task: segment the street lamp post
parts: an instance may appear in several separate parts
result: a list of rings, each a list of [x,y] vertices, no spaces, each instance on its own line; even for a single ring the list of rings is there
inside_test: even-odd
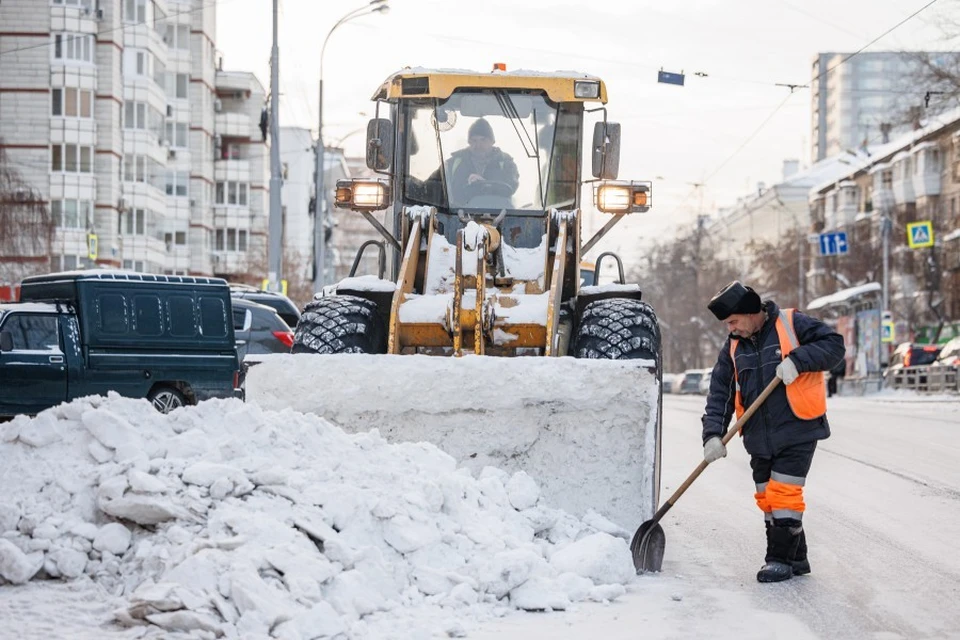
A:
[[[325,145],[323,139],[323,62],[325,50],[330,37],[338,27],[352,19],[373,13],[383,13],[389,10],[388,0],[371,0],[368,4],[352,11],[340,18],[327,33],[321,49],[320,60],[319,87],[318,134],[316,148],[315,195],[314,255],[315,259],[314,278],[314,293],[320,293],[325,285],[326,259],[326,244],[325,233],[326,211],[326,200],[324,174],[325,168]]]

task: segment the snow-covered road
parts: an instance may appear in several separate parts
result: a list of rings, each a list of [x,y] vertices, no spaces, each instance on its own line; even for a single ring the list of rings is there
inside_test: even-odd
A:
[[[866,398],[831,397],[828,411],[834,435],[819,446],[806,487],[806,523],[813,574],[778,584],[758,584],[753,577],[763,560],[764,540],[762,520],[755,505],[747,454],[735,440],[727,457],[709,468],[666,516],[667,551],[662,576],[640,578],[626,596],[606,607],[584,606],[573,612],[537,617],[520,613],[496,622],[472,637],[482,640],[511,637],[531,639],[597,637],[612,640],[642,637],[665,638],[858,638],[883,639],[960,638],[960,554],[960,398],[925,399],[917,396],[880,395]],[[663,499],[670,495],[700,459],[700,432],[703,396],[668,396],[665,403]]]

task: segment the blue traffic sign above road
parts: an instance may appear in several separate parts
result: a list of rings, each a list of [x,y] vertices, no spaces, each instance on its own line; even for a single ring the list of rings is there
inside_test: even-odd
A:
[[[820,256],[845,255],[848,253],[848,246],[845,232],[832,232],[830,233],[823,233],[819,235]]]

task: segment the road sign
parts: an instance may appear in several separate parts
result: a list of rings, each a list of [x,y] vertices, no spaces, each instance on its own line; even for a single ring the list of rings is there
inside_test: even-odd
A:
[[[845,232],[832,232],[819,234],[820,252],[820,256],[845,255],[848,253],[848,246]]]
[[[98,257],[98,238],[97,234],[92,233],[88,233],[87,237],[88,245],[88,258],[92,261],[96,261]]]
[[[918,248],[930,247],[934,246],[934,234],[931,221],[920,221],[907,224],[907,234],[908,246],[913,249]]]
[[[881,343],[892,343],[895,339],[895,335],[894,322],[886,320],[882,322]]]
[[[658,82],[661,83],[672,84],[682,86],[684,85],[685,77],[683,73],[677,73],[662,71],[662,70],[658,72]]]

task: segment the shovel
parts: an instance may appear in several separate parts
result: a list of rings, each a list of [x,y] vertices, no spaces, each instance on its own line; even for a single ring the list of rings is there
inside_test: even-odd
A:
[[[657,572],[661,570],[665,547],[665,535],[659,522],[662,518],[705,469],[709,463],[703,460],[665,503],[659,508],[651,520],[644,522],[635,533],[631,542],[631,550],[635,567],[638,574],[652,571]],[[755,402],[748,407],[743,414],[721,439],[725,446],[742,427],[779,384],[781,380],[775,377],[762,392]]]

